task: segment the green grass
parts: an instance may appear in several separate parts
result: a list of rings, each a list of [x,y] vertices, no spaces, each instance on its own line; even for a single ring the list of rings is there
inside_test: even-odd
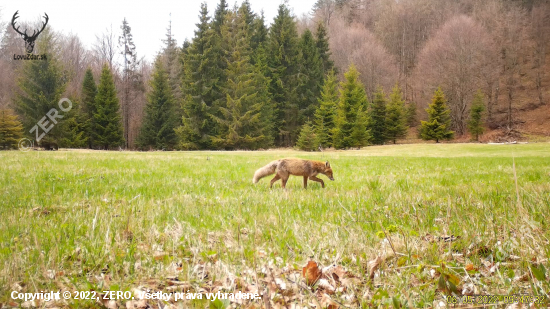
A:
[[[359,151],[312,153],[288,151],[244,152],[100,152],[92,151],[24,152],[0,152],[0,305],[10,302],[10,292],[15,288],[28,292],[58,290],[128,290],[140,286],[152,285],[165,290],[165,278],[176,276],[196,291],[234,277],[259,284],[261,292],[270,277],[260,270],[270,264],[285,275],[284,266],[299,270],[311,259],[323,266],[337,263],[361,280],[355,287],[330,295],[335,301],[352,307],[402,304],[411,307],[426,307],[443,298],[447,282],[453,282],[460,291],[471,284],[479,294],[515,294],[548,295],[550,247],[550,143],[520,145],[433,144],[369,147]],[[296,157],[331,161],[336,181],[325,180],[325,190],[312,181],[304,191],[301,177],[291,177],[285,191],[279,182],[269,190],[269,176],[254,186],[251,181],[254,171],[272,160],[284,157]],[[298,289],[301,298],[274,297],[274,303],[307,302],[320,298],[305,289]],[[380,255],[384,261],[373,280],[368,280],[368,262]],[[429,241],[426,236],[461,236],[455,242]],[[68,305],[77,308],[94,304],[73,302]],[[196,270],[202,266],[210,273],[206,278]],[[204,307],[207,302],[194,302],[189,306]],[[343,295],[351,293],[356,297],[348,302]],[[394,248],[387,245],[384,229]],[[470,264],[475,268],[467,272],[463,269]]]

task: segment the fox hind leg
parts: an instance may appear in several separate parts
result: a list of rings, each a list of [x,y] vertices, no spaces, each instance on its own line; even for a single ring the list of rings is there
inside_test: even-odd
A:
[[[270,188],[272,188],[273,184],[280,179],[282,178],[277,174],[276,174],[274,178],[270,181]]]
[[[323,180],[318,178],[315,176],[310,176],[309,179],[313,181],[315,181],[321,183],[322,187],[323,189],[324,187],[324,182]]]
[[[282,178],[282,187],[285,188],[286,188],[286,184],[288,180],[289,176],[288,178],[288,174],[286,177]]]

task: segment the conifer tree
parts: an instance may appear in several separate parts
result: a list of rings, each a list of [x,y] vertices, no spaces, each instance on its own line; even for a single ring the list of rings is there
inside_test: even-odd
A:
[[[230,13],[228,21],[222,32],[227,41],[229,55],[226,74],[228,78],[227,83],[225,105],[220,106],[220,116],[213,116],[220,126],[220,134],[213,139],[216,146],[227,149],[256,149],[267,144],[268,139],[262,121],[262,109],[269,103],[257,95],[261,92],[261,87],[267,89],[267,83],[261,80],[261,75],[250,62],[250,46],[249,27],[245,14]]]
[[[470,114],[470,118],[468,122],[468,128],[470,133],[476,142],[481,134],[483,134],[484,130],[482,117],[485,110],[484,97],[483,93],[479,89],[475,96],[471,107]]]
[[[70,98],[72,105],[72,109],[63,115],[63,120],[60,124],[64,133],[59,145],[64,148],[84,148],[89,146],[88,142],[90,130],[90,119],[88,114],[82,108],[78,98]]]
[[[179,102],[182,97],[180,84],[181,80],[181,76],[180,75],[182,70],[181,63],[179,60],[181,57],[181,49],[177,47],[177,42],[172,33],[172,23],[170,19],[169,25],[167,29],[166,37],[163,41],[165,45],[162,54],[163,62],[163,66],[167,76],[173,97],[174,97],[174,102]],[[175,104],[174,111],[178,118],[181,119],[182,113],[180,104]]]
[[[421,125],[420,134],[422,139],[427,140],[435,140],[437,144],[441,140],[448,140],[453,138],[454,132],[450,130],[451,122],[450,116],[450,111],[446,104],[445,97],[440,87],[435,92],[432,102],[426,110],[429,117],[428,121],[421,121]]]
[[[264,103],[261,109],[261,121],[264,131],[266,146],[271,146],[274,142],[277,136],[277,128],[275,128],[275,107],[270,92],[269,94],[270,79],[267,77],[268,73],[267,56],[264,48],[264,44],[260,44],[255,51],[252,51],[255,60],[252,62],[252,55],[250,58],[252,63],[254,63],[255,76],[254,83],[257,91],[256,100]]]
[[[226,17],[228,12],[228,5],[226,1],[227,0],[220,0],[216,9],[214,13],[214,17],[212,21],[212,28],[219,34],[221,34],[222,30],[222,28],[224,25],[227,19]]]
[[[335,128],[333,134],[333,144],[336,149],[344,149],[352,147],[357,147],[358,143],[354,138],[360,135],[358,125],[363,125],[365,120],[369,118],[360,114],[367,108],[367,97],[363,86],[359,79],[359,74],[353,63],[345,74],[345,81],[341,83],[340,96],[340,100],[337,113]]]
[[[161,58],[157,58],[152,78],[150,82],[151,90],[148,94],[148,102],[145,108],[145,115],[137,142],[137,146],[142,149],[160,149],[171,150],[176,146],[177,142],[175,131],[177,118],[174,112],[174,100],[169,82],[168,75],[164,68]]]
[[[330,71],[325,78],[321,93],[319,100],[319,106],[315,112],[314,121],[314,125],[316,137],[316,144],[324,148],[332,146],[332,131],[334,130],[335,124],[336,113],[338,105],[338,87],[337,78],[334,73],[334,71]]]
[[[351,133],[351,139],[352,143],[350,146],[356,147],[359,149],[364,146],[368,145],[371,138],[371,132],[368,128],[369,124],[369,119],[368,114],[366,110],[366,106],[361,106],[358,111],[356,119],[355,124]]]
[[[81,98],[82,106],[82,110],[86,113],[87,117],[87,130],[86,135],[88,143],[88,148],[92,149],[94,144],[93,141],[94,121],[93,123],[94,116],[97,112],[95,105],[95,98],[97,94],[97,88],[92,72],[91,68],[88,68],[85,73],[85,74],[82,86]]]
[[[0,109],[0,149],[6,150],[9,149],[16,149],[20,140],[23,136],[23,126],[15,114],[11,110],[7,109]]]
[[[95,101],[96,112],[93,119],[94,125],[94,136],[93,134],[94,144],[103,149],[111,149],[115,147],[124,145],[124,141],[121,117],[119,110],[120,108],[112,75],[107,63],[103,67]]]
[[[381,145],[385,143],[386,139],[385,130],[386,132],[386,97],[384,92],[382,88],[378,87],[377,91],[375,92],[373,102],[371,108],[371,119],[372,119],[370,128],[372,136],[372,143],[374,144]]]
[[[297,61],[299,48],[298,49],[299,40],[296,28],[296,23],[289,9],[285,4],[280,4],[277,15],[269,31],[268,52],[268,60],[270,84],[270,92],[275,105],[275,126],[279,132],[278,146],[290,146],[294,144],[298,127],[298,120],[299,108],[296,96],[296,91],[298,67]]]
[[[390,100],[387,106],[386,113],[386,130],[385,128],[386,139],[391,141],[395,144],[397,139],[405,138],[407,134],[407,123],[406,112],[401,90],[397,84],[394,87],[390,96]]]
[[[320,60],[322,64],[322,71],[323,75],[325,75],[332,70],[334,70],[334,62],[330,58],[331,53],[330,52],[328,37],[326,28],[322,22],[319,22],[317,26],[316,33],[316,45],[319,55]]]
[[[43,126],[51,129],[38,141],[39,137],[45,132],[41,127],[37,126],[52,108],[59,109],[58,103],[65,89],[66,83],[59,63],[55,56],[55,47],[53,34],[47,27],[38,38],[37,45],[38,52],[47,56],[45,60],[37,61],[27,61],[23,64],[21,73],[18,80],[18,85],[20,90],[15,97],[15,103],[16,111],[22,118],[22,123],[24,128],[24,132],[31,138],[36,140],[38,146],[43,146],[47,149],[54,148],[58,145],[63,135],[60,125],[55,124],[48,118],[44,119]]]
[[[213,59],[212,37],[215,33],[210,27],[207,4],[201,4],[200,20],[195,31],[195,35],[190,45],[183,54],[183,63],[182,86],[183,98],[181,107],[183,112],[182,125],[177,130],[180,142],[180,148],[187,149],[205,149],[212,148],[211,136],[215,134],[216,128],[215,124],[211,117],[215,113],[214,108],[214,101],[218,100],[219,96],[217,83],[218,79],[212,72],[217,72],[219,69]]]
[[[316,137],[313,126],[312,125],[310,121],[308,121],[302,126],[297,142],[297,146],[300,150],[309,151],[313,151],[317,148],[316,147],[315,143]]]
[[[255,61],[257,49],[261,47],[259,46],[263,46],[264,52],[267,44],[268,36],[268,30],[265,24],[265,18],[263,12],[260,15],[255,17],[252,26],[251,44],[251,48],[255,55],[252,60]]]
[[[256,18],[254,13],[251,8],[251,6],[249,0],[246,0],[241,3],[241,5],[238,9],[238,10],[237,14],[243,18],[247,28],[247,36],[249,40],[250,41],[251,41],[254,34],[255,29],[254,24]]]
[[[224,104],[225,96],[224,91],[226,84],[227,76],[226,76],[228,52],[227,40],[225,40],[222,33],[228,22],[228,5],[226,0],[220,0],[214,13],[214,17],[211,23],[210,29],[207,36],[207,48],[204,60],[205,63],[210,63],[208,73],[211,79],[212,84],[211,89],[210,117],[215,116],[219,116],[219,106]],[[215,122],[212,122],[209,134],[212,136],[218,134],[218,129]]]
[[[299,111],[300,112],[298,121],[301,125],[308,119],[312,118],[318,105],[318,99],[323,81],[323,65],[319,57],[319,53],[316,47],[313,35],[309,29],[306,29],[301,37],[299,47],[300,49],[298,57],[299,71],[297,89],[296,89]]]
[[[130,135],[130,126],[132,115],[133,103],[138,95],[144,91],[142,76],[139,70],[140,60],[138,60],[137,52],[129,24],[125,17],[121,26],[122,33],[119,39],[119,45],[124,61],[121,100],[121,106],[125,147],[128,148],[131,146]]]

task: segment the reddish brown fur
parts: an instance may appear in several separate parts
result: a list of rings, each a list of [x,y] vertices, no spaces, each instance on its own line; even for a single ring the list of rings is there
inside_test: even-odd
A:
[[[321,184],[324,189],[324,181],[316,177],[319,174],[325,174],[330,180],[334,180],[333,176],[333,172],[329,162],[325,162],[292,158],[286,158],[279,160],[273,161],[264,167],[257,170],[253,179],[253,183],[257,183],[262,178],[270,174],[277,173],[270,183],[270,189],[275,182],[281,179],[283,188],[285,188],[290,175],[301,176],[303,177],[304,188],[307,188],[307,179],[321,183]]]

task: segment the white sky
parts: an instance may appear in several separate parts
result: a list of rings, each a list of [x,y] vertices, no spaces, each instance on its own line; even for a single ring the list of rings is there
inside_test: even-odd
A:
[[[139,58],[144,55],[150,62],[161,49],[169,22],[169,16],[171,12],[172,26],[172,32],[180,47],[185,38],[192,38],[198,18],[201,3],[206,1],[211,17],[219,0],[182,0],[130,1],[100,0],[90,1],[44,0],[40,1],[32,0],[28,1],[4,1],[0,2],[1,15],[0,20],[9,23],[15,11],[19,10],[19,23],[36,21],[45,11],[49,17],[49,24],[57,31],[77,34],[89,49],[95,41],[95,37],[111,26],[118,39],[123,18],[126,17],[131,27]],[[263,8],[267,24],[271,23],[277,12],[278,7],[282,0],[249,0],[254,11],[259,13]],[[296,16],[310,12],[316,0],[288,0],[288,4]],[[235,2],[228,0],[230,9]]]

